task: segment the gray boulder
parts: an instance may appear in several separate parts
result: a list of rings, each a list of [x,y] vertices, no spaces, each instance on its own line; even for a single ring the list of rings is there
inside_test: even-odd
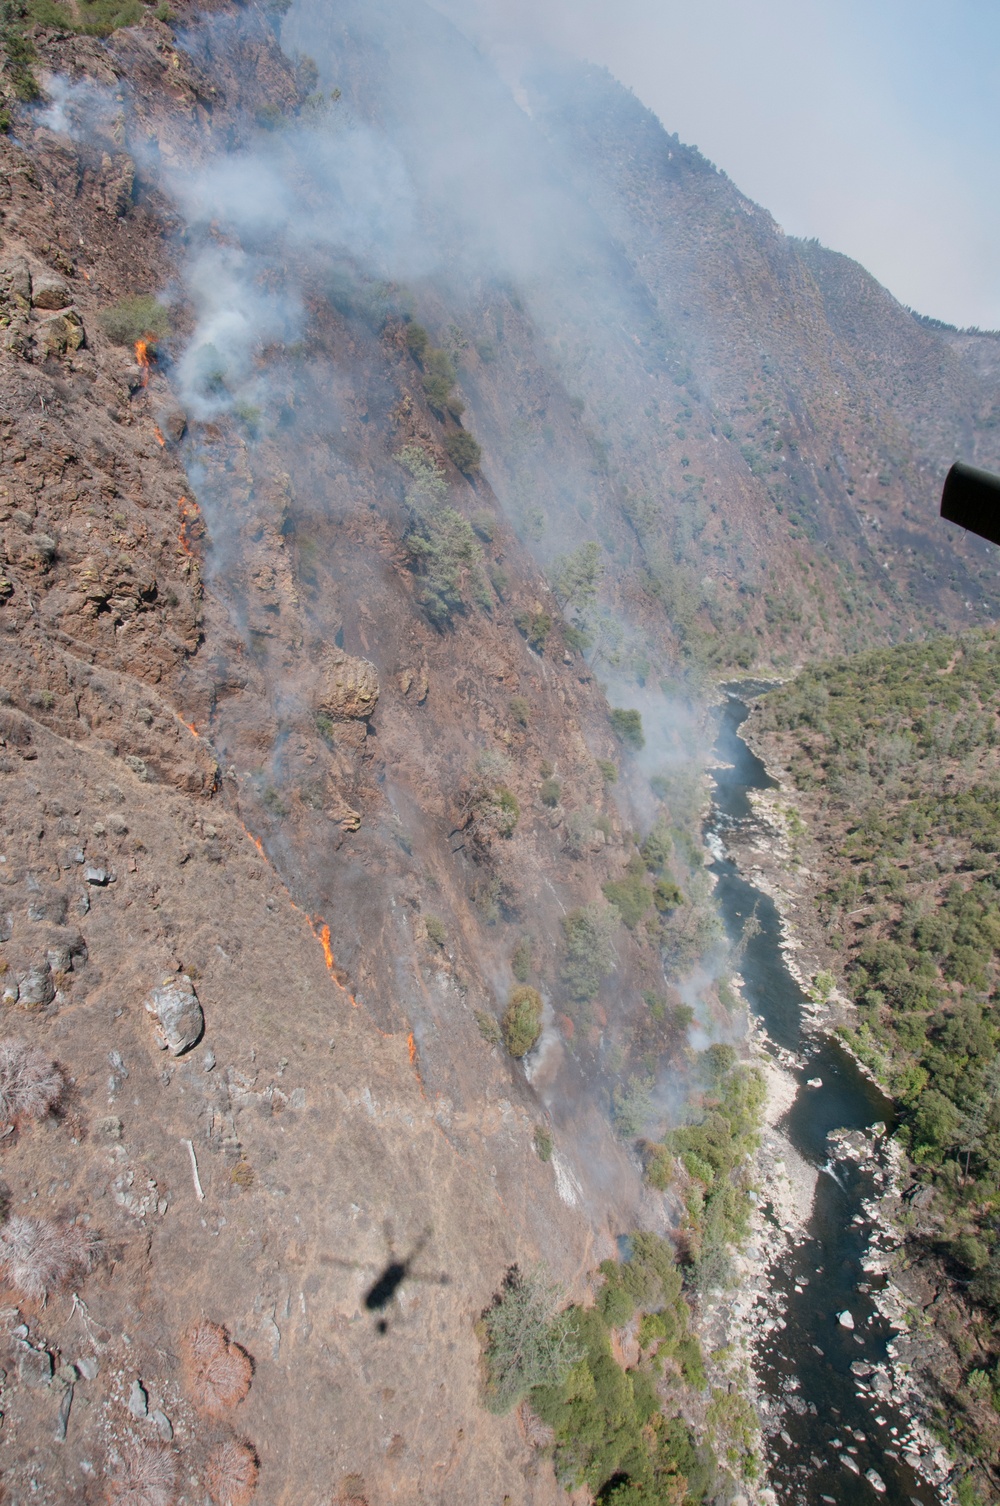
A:
[[[39,1388],[48,1385],[53,1375],[53,1358],[47,1351],[24,1344],[18,1356],[18,1377],[22,1384],[34,1388]]]
[[[145,1009],[155,1018],[157,1035],[160,1047],[178,1056],[196,1044],[204,1031],[204,1016],[191,981],[187,974],[165,979],[161,986],[153,990],[145,1002]]]
[[[31,280],[31,300],[34,307],[45,310],[63,310],[72,303],[72,295],[66,282],[57,274],[46,269],[34,275]]]
[[[18,978],[19,990],[18,1001],[22,1007],[30,1009],[42,1007],[51,1003],[55,996],[55,986],[50,965],[47,960],[34,966]]]

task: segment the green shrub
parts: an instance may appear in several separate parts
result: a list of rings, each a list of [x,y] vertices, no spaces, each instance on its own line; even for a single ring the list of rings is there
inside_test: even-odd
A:
[[[417,360],[422,362],[430,343],[428,332],[424,327],[414,321],[406,325],[405,339],[409,351]]]
[[[444,447],[456,468],[466,475],[478,469],[482,456],[481,447],[473,435],[464,429],[458,429],[448,434],[444,441]]]
[[[602,571],[599,544],[588,541],[571,554],[558,559],[552,567],[551,576],[553,590],[561,605],[580,609],[592,603],[596,597],[597,587]]]
[[[406,541],[411,558],[423,577],[420,602],[434,626],[442,629],[453,624],[455,616],[468,608],[468,595],[480,600],[486,588],[482,573],[482,550],[467,520],[450,506],[417,515],[414,528]]]
[[[613,761],[601,759],[597,759],[597,766],[604,780],[607,784],[612,785],[616,783],[618,778],[618,770],[617,766]]]
[[[568,648],[583,654],[593,645],[594,637],[590,629],[583,625],[576,623],[567,623],[564,628],[564,636]]]
[[[630,1322],[634,1314],[636,1303],[622,1285],[606,1282],[597,1297],[597,1306],[604,1320],[610,1328],[621,1328]]]
[[[427,348],[421,361],[425,370],[422,382],[430,405],[439,413],[450,412],[457,418],[464,410],[464,404],[452,394],[457,380],[457,372],[451,357],[444,349]]]
[[[645,747],[645,742],[640,711],[632,709],[616,708],[610,712],[611,726],[618,737],[625,745],[637,751]]]
[[[427,937],[433,944],[440,948],[445,946],[447,934],[443,921],[438,917],[432,914],[426,914],[424,918],[424,925]]]
[[[522,1058],[536,1043],[541,1033],[542,1001],[538,991],[525,983],[516,988],[512,993],[502,1021],[502,1031],[505,1044],[510,1054],[516,1058]]]
[[[951,1242],[951,1254],[956,1261],[967,1269],[977,1273],[988,1265],[990,1257],[990,1250],[984,1242],[972,1234],[964,1233]]]
[[[286,817],[289,813],[288,808],[278,790],[272,786],[267,786],[264,790],[262,796],[263,803],[270,813],[280,819]]]
[[[654,1081],[651,1077],[632,1074],[626,1085],[617,1085],[612,1096],[612,1113],[616,1128],[623,1137],[632,1138],[639,1134],[651,1114],[651,1093]]]
[[[550,614],[543,610],[521,612],[515,616],[515,626],[533,649],[540,654],[544,653],[545,644],[553,626],[553,620]]]
[[[529,701],[524,696],[516,695],[510,698],[509,707],[511,714],[520,726],[527,728],[531,709]]]
[[[648,870],[655,874],[662,874],[668,866],[673,855],[673,842],[669,828],[664,821],[658,821],[641,844],[640,852]]]
[[[515,1265],[508,1270],[501,1290],[481,1317],[485,1343],[485,1403],[491,1412],[505,1414],[534,1388],[545,1386],[560,1386],[581,1355],[582,1347],[573,1332],[573,1312],[557,1312],[560,1296],[558,1289],[548,1282],[541,1268],[524,1274]]]
[[[170,323],[167,309],[151,295],[128,295],[98,314],[98,323],[109,340],[116,345],[131,346],[141,339],[163,339],[170,333]]]
[[[645,870],[641,858],[636,858],[631,861],[624,877],[615,881],[609,881],[602,885],[602,891],[607,899],[618,911],[624,924],[630,929],[635,928],[653,903],[653,893],[645,879]]]
[[[610,907],[595,903],[569,912],[561,921],[565,941],[566,953],[561,973],[562,979],[573,999],[588,1001],[596,997],[604,978],[615,963],[613,936],[619,913]]]
[[[515,947],[511,960],[511,968],[514,976],[520,983],[526,983],[531,973],[533,961],[531,939],[526,936],[522,936]]]
[[[491,1045],[498,1045],[502,1038],[499,1024],[493,1015],[481,1010],[476,1010],[474,1015],[480,1035]]]
[[[559,781],[552,777],[543,780],[540,789],[540,797],[544,806],[552,808],[558,806],[560,800],[562,787]]]
[[[31,103],[40,98],[40,90],[32,68],[37,56],[33,43],[24,33],[24,25],[34,18],[9,1],[0,7],[0,39],[6,54],[5,71],[12,84],[15,99],[23,103]],[[6,107],[3,111],[4,123],[0,127],[5,133],[10,130],[11,119]]]
[[[669,914],[674,910],[682,906],[685,902],[683,893],[679,887],[673,880],[665,878],[659,878],[653,888],[652,894],[655,907],[660,914]]]
[[[541,1161],[548,1163],[551,1159],[554,1147],[552,1135],[547,1126],[539,1123],[534,1130],[534,1147]]]
[[[146,14],[139,0],[77,0],[75,11],[59,0],[28,0],[25,10],[30,19],[44,26],[80,34],[103,37],[122,27],[138,25]]]

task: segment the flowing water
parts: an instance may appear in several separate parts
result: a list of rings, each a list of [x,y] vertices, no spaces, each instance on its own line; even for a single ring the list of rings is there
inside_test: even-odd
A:
[[[781,949],[781,923],[773,902],[741,877],[728,857],[713,863],[721,916],[732,942],[739,941],[746,919],[754,913],[761,929],[747,939],[740,966],[747,1003],[773,1044],[806,1061],[794,1074],[800,1083],[796,1099],[781,1127],[802,1156],[820,1170],[812,1216],[804,1240],[776,1261],[768,1276],[772,1292],[780,1292],[786,1327],[762,1334],[757,1350],[757,1374],[780,1418],[768,1441],[766,1468],[780,1503],[909,1503],[931,1506],[941,1498],[901,1457],[907,1418],[882,1398],[859,1394],[855,1365],[884,1366],[893,1331],[871,1300],[885,1278],[865,1272],[861,1262],[875,1230],[862,1205],[875,1191],[872,1172],[831,1152],[830,1131],[864,1129],[881,1121],[891,1125],[892,1106],[835,1040],[810,1026],[803,993],[787,968]],[[716,753],[722,765],[713,772],[717,791],[707,830],[725,843],[728,830],[756,820],[746,791],[776,786],[738,733],[748,708],[732,695],[723,713]],[[838,1314],[847,1309],[856,1321],[853,1332],[838,1323]],[[865,1475],[873,1469],[886,1489],[880,1494]],[[806,1086],[819,1077],[822,1087]]]

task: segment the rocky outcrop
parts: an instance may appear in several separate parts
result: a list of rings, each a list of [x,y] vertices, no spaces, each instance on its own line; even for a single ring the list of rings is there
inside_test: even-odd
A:
[[[341,651],[334,651],[325,662],[323,676],[316,694],[316,706],[318,711],[334,718],[366,720],[373,714],[379,695],[379,682],[376,667],[365,659],[353,657]]]

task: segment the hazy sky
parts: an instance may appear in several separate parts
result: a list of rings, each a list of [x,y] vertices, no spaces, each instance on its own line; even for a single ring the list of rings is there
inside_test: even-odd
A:
[[[436,0],[440,8],[491,39],[511,69],[532,45],[551,45],[607,66],[683,140],[697,146],[749,196],[766,207],[789,234],[812,237],[859,260],[905,304],[952,323],[1000,329],[1000,0],[646,0]]]

